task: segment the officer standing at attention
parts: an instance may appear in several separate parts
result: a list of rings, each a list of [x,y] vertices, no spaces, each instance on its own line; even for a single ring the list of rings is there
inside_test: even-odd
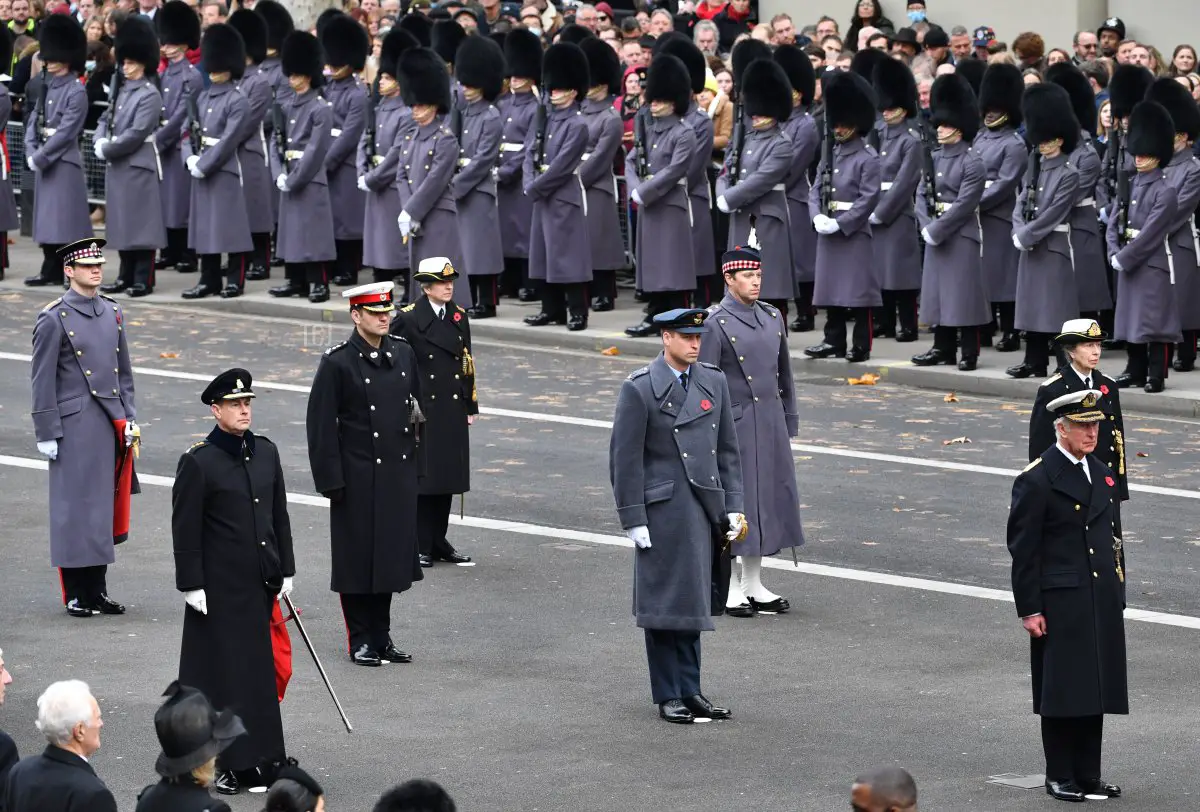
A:
[[[591,307],[596,313],[614,310],[617,291],[617,271],[627,264],[618,212],[617,186],[613,171],[615,159],[622,145],[623,123],[613,104],[614,97],[621,93],[622,72],[619,59],[610,45],[594,37],[589,37],[579,44],[589,62],[589,91],[581,106],[582,115],[588,127],[588,144],[580,170],[580,178],[586,194],[593,286]]]
[[[86,39],[80,26],[68,16],[54,14],[47,17],[40,34],[40,56],[48,75],[39,101],[30,101],[33,111],[25,131],[26,164],[36,179],[32,230],[34,240],[42,247],[43,259],[40,273],[25,280],[27,286],[37,287],[63,284],[60,252],[64,245],[93,235],[87,201],[88,194],[78,142],[83,130],[88,103],[85,88],[78,79],[85,69]]]
[[[404,592],[423,577],[418,560],[418,539],[413,518],[417,513],[418,475],[418,433],[421,416],[421,382],[413,349],[403,340],[387,335],[394,309],[392,298],[393,282],[387,281],[344,290],[355,329],[347,341],[325,350],[311,386],[306,422],[310,463],[316,490],[329,499],[332,558],[331,590],[340,593],[351,661],[361,666],[411,662],[412,656],[396,648],[390,636],[390,608],[393,593]]]
[[[116,560],[114,546],[127,540],[131,492],[138,492],[133,467],[138,430],[131,365],[120,304],[98,292],[103,276],[103,239],[87,239],[62,247],[60,259],[71,288],[41,311],[34,326],[31,377],[33,400],[32,415],[39,452],[49,460],[49,500],[51,564],[60,568],[64,602],[69,616],[83,618],[98,614],[123,614],[126,608],[107,596],[106,568]]]
[[[756,247],[739,247],[725,253],[721,262],[726,293],[722,301],[708,310],[708,333],[702,342],[699,359],[719,367],[725,374],[733,407],[742,468],[745,512],[749,530],[745,539],[732,547],[732,554],[739,556],[741,566],[733,565],[725,614],[749,618],[759,611],[772,614],[789,611],[790,602],[765,588],[761,580],[762,557],[803,545],[804,540],[790,439],[798,434],[798,413],[784,320],[779,310],[759,299],[761,284],[761,259]]]
[[[146,296],[153,291],[156,252],[167,244],[162,211],[160,164],[154,141],[162,110],[162,97],[157,87],[156,74],[160,59],[160,49],[152,24],[144,18],[134,16],[125,21],[118,30],[115,45],[117,68],[123,75],[116,97],[110,101],[110,111],[101,117],[93,142],[94,152],[98,159],[106,161],[106,236],[108,245],[118,250],[120,258],[119,276],[116,282],[101,286],[102,293],[126,292],[132,297]]]
[[[529,131],[534,127],[539,98],[536,87],[541,81],[542,44],[539,37],[526,29],[514,29],[505,38],[504,45],[508,91],[498,100],[503,126],[500,158],[497,174],[498,206],[501,216],[501,231],[505,264],[503,287],[508,295],[515,295],[523,302],[538,301],[540,295],[529,278],[529,237],[532,219],[532,200],[525,195],[523,186],[524,150]]]
[[[413,275],[414,284],[419,284],[423,295],[400,312],[393,321],[391,334],[406,341],[414,350],[421,379],[422,401],[426,408],[426,422],[422,428],[424,467],[418,490],[416,517],[421,566],[430,568],[436,560],[457,564],[469,563],[471,558],[456,551],[446,538],[453,495],[469,492],[470,470],[469,431],[478,413],[478,405],[468,312],[453,301],[454,281],[459,275],[447,257],[431,257],[424,260]]]
[[[262,61],[261,70],[272,90],[272,108],[282,103],[292,92],[287,76],[283,75],[281,58],[283,41],[294,29],[293,19],[287,9],[275,0],[256,0],[252,11],[267,23],[267,43],[266,58]],[[271,187],[270,194],[273,229],[278,225],[280,194],[275,187],[275,178],[272,172],[271,177]],[[251,270],[246,277],[250,280],[268,279],[271,264],[281,264],[277,257],[277,244],[272,249],[269,264],[263,271]],[[269,150],[275,137],[273,114],[268,114],[264,120],[264,134]]]
[[[784,70],[792,89],[792,112],[782,129],[792,143],[792,165],[785,181],[793,262],[796,314],[790,326],[793,331],[804,332],[812,330],[814,325],[812,299],[815,274],[816,233],[812,228],[808,208],[808,198],[811,187],[809,172],[817,160],[821,143],[821,134],[811,113],[816,89],[816,77],[809,57],[795,45],[782,45],[776,48],[773,58]]]
[[[721,614],[728,573],[728,544],[744,537],[747,527],[743,509],[742,474],[730,394],[724,375],[717,367],[698,361],[706,312],[678,308],[655,317],[662,330],[663,352],[647,366],[634,371],[621,386],[610,442],[610,477],[621,525],[635,546],[633,609],[638,627],[644,628],[653,699],[664,721],[688,724],[699,718],[729,719],[731,711],[713,705],[700,691],[700,632],[715,629],[711,616]]]
[[[1056,442],[1030,463],[1014,482],[1006,539],[1012,558],[1012,584],[1017,613],[1030,637],[1033,711],[1039,715],[1046,762],[1046,792],[1065,802],[1120,797],[1121,789],[1101,779],[1103,714],[1128,714],[1126,658],[1123,612],[1126,605],[1125,560],[1121,538],[1115,534],[1117,487],[1111,470],[1091,453],[1097,445],[1098,427],[1107,417],[1097,405],[1101,392],[1081,389],[1050,401],[1045,408],[1055,416]]]

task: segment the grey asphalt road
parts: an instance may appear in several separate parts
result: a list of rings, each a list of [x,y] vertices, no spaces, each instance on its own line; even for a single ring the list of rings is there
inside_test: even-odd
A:
[[[462,526],[452,527],[452,541],[478,561],[476,568],[438,567],[394,604],[394,637],[417,658],[412,665],[360,670],[345,659],[342,620],[328,582],[327,519],[322,506],[292,505],[300,566],[295,596],[357,730],[347,735],[297,639],[296,674],[283,710],[290,750],[327,785],[330,810],[367,810],[382,790],[412,776],[444,782],[464,810],[843,809],[849,782],[860,769],[898,762],[917,776],[924,810],[1026,811],[1055,803],[1042,793],[989,785],[989,775],[1041,771],[1036,719],[1029,713],[1028,648],[1010,604],[975,597],[773,570],[766,581],[797,608],[786,616],[722,620],[705,641],[705,692],[734,708],[735,721],[680,729],[659,722],[650,703],[641,638],[629,619],[630,552],[614,545]],[[839,378],[801,378],[801,451],[796,458],[808,544],[800,553],[803,562],[999,589],[1008,587],[1004,527],[1011,479],[987,472],[930,468],[920,462],[1018,469],[1025,463],[1026,404],[875,386],[849,386]],[[0,719],[26,754],[40,747],[32,724],[36,696],[50,680],[76,676],[92,683],[108,722],[96,767],[129,811],[138,788],[153,780],[153,711],[176,666],[182,602],[173,588],[168,487],[148,485],[136,500],[133,530],[110,577],[111,592],[131,608],[125,618],[68,619],[58,604],[57,582],[47,560],[44,472],[0,464],[0,643],[16,679]],[[473,488],[464,505],[467,516],[618,536],[607,480],[607,430],[618,385],[641,362],[589,353],[482,343],[478,348],[481,405],[523,415],[484,415],[473,429]],[[324,347],[348,334],[349,328],[128,305],[129,327],[145,436],[140,471],[170,478],[180,453],[211,428],[196,379],[239,364],[264,381],[305,386]],[[1131,717],[1108,720],[1106,777],[1125,786],[1124,810],[1185,809],[1200,790],[1193,768],[1200,715],[1191,696],[1200,658],[1195,629],[1129,622]],[[1130,415],[1127,420],[1133,482],[1187,492],[1170,495],[1136,493],[1125,511],[1132,607],[1200,617],[1195,551],[1200,541],[1200,503],[1190,496],[1200,464],[1196,423]],[[35,457],[28,408],[29,297],[0,295],[0,456]],[[281,445],[290,492],[312,494],[304,444],[304,392],[260,388],[254,426]],[[234,809],[257,810],[259,799],[239,796]]]

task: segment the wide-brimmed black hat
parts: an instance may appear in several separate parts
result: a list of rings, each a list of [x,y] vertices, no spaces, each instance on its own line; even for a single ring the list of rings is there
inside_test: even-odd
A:
[[[876,64],[871,83],[877,95],[877,108],[882,111],[904,108],[907,119],[916,117],[919,111],[918,90],[911,70],[900,61],[889,58]]]
[[[395,77],[400,84],[402,97],[405,103],[411,107],[419,105],[434,105],[440,113],[449,113],[451,102],[450,77],[443,59],[430,48],[421,47],[404,51],[398,59],[397,70],[399,75]]]
[[[1174,123],[1175,132],[1186,134],[1189,141],[1194,141],[1200,133],[1200,108],[1187,90],[1173,78],[1164,77],[1156,80],[1147,93],[1146,99],[1160,104],[1168,111]]]
[[[252,376],[248,370],[241,368],[233,368],[221,373],[213,379],[203,392],[201,396],[201,402],[205,405],[211,405],[217,401],[256,397],[251,388],[252,384]]]
[[[246,731],[240,718],[230,711],[216,711],[202,692],[175,681],[163,693],[168,698],[155,714],[155,728],[162,750],[156,762],[155,769],[163,777],[173,777],[185,775],[215,757]]]
[[[1020,69],[1013,65],[1002,63],[987,66],[981,85],[979,99],[980,112],[984,116],[990,113],[999,113],[1007,116],[1007,123],[1015,128],[1020,126],[1023,121],[1021,103],[1025,88]]]
[[[237,30],[227,23],[219,23],[208,26],[201,38],[201,56],[206,72],[213,74],[229,72],[234,80],[243,77],[246,65],[246,54],[244,42]]]
[[[970,143],[978,132],[980,120],[977,98],[965,79],[955,74],[947,74],[937,78],[933,84],[930,95],[930,122],[936,126],[949,126],[960,131],[964,140]]]
[[[183,46],[191,50],[199,47],[201,32],[200,21],[195,11],[183,0],[171,0],[156,11],[154,19],[160,42],[166,45]]]
[[[780,65],[788,79],[792,90],[799,94],[804,104],[812,104],[815,93],[816,75],[808,55],[795,45],[785,44],[778,47],[775,51],[773,57],[775,62]]]
[[[1066,91],[1056,84],[1045,82],[1027,87],[1022,100],[1022,107],[1027,141],[1033,146],[1059,139],[1063,141],[1062,150],[1066,153],[1073,152],[1078,144],[1081,128],[1072,111],[1070,99]]]
[[[888,39],[893,44],[897,43],[914,45],[919,51],[921,47],[916,31],[910,27],[903,27]]]
[[[580,46],[588,60],[589,70],[589,87],[605,86],[609,95],[619,95],[621,91],[622,73],[620,61],[615,51],[606,42],[593,37],[583,41]]]
[[[462,86],[481,90],[484,99],[489,102],[493,101],[502,93],[504,81],[504,55],[501,47],[489,38],[478,36],[467,36],[460,45],[453,62],[456,78]]]
[[[1165,168],[1174,156],[1175,125],[1168,110],[1157,101],[1144,101],[1137,104],[1130,115],[1126,151],[1135,157],[1142,156],[1158,158],[1160,168]]]
[[[349,15],[341,14],[330,19],[321,32],[320,41],[325,57],[325,63],[334,68],[349,67],[356,72],[363,70],[370,50],[370,40],[366,29]]]
[[[147,18],[135,15],[126,19],[118,29],[114,45],[115,59],[118,66],[128,59],[144,66],[147,75],[156,75],[161,57],[159,42],[152,24]]]
[[[40,57],[43,63],[53,62],[66,64],[71,72],[83,74],[87,56],[87,41],[82,27],[69,15],[51,14],[45,21],[39,35]]]
[[[257,0],[252,11],[263,19],[267,27],[267,49],[282,53],[283,42],[286,38],[295,28],[293,19],[287,8],[275,0]]]
[[[281,53],[281,69],[284,76],[298,75],[309,77],[313,88],[319,88],[324,82],[324,67],[323,56],[319,42],[315,36],[305,31],[297,30],[288,35],[284,41]]]
[[[1044,81],[1056,84],[1063,88],[1070,98],[1074,114],[1082,129],[1093,135],[1096,133],[1097,113],[1094,93],[1086,76],[1074,65],[1069,62],[1061,62],[1049,67],[1044,74]],[[1191,107],[1196,108],[1193,101]]]
[[[251,10],[242,8],[236,11],[228,17],[227,23],[241,34],[249,60],[255,65],[259,64],[266,58],[268,45],[268,30],[265,18]]]

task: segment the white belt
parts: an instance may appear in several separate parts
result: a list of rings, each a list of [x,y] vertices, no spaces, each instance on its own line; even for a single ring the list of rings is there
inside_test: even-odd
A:
[[[1094,207],[1096,202],[1095,197],[1090,197],[1076,203],[1075,206],[1076,208],[1085,207]]]
[[[1068,224],[1060,224],[1053,227],[1052,231],[1062,233],[1070,233],[1070,228]]]
[[[581,161],[587,161],[592,156],[592,152],[585,152],[581,157]]]
[[[985,181],[985,189],[990,187],[996,182],[993,180],[989,180]]]
[[[500,147],[500,152],[518,152],[524,150],[524,144],[515,142],[503,142]]]
[[[880,183],[880,187],[881,191],[888,191],[892,189],[894,185],[894,182],[885,181]]]
[[[331,128],[330,132],[331,136],[336,138],[342,136],[343,130],[339,128]]]
[[[157,147],[155,134],[150,134],[145,139],[144,143],[152,145],[156,162],[156,168],[158,179],[161,182],[163,178],[161,160],[158,148]]]
[[[1175,283],[1175,270],[1172,251],[1171,250],[1169,238],[1164,239],[1164,245],[1168,261],[1170,278],[1170,282],[1173,286]]]
[[[854,204],[845,202],[834,202],[830,204],[830,209],[833,211],[837,211],[842,212],[851,210]]]
[[[301,150],[287,150],[284,154],[285,161],[297,160],[303,157],[305,151]]]
[[[8,180],[8,157],[3,143],[0,143],[0,180]]]
[[[786,185],[781,183],[772,186],[771,191],[786,192]]]
[[[220,143],[220,139],[213,137],[205,136],[201,138],[201,144],[205,146],[215,146]]]

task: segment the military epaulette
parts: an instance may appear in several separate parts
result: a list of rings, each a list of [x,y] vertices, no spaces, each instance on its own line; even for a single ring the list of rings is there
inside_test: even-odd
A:
[[[1042,462],[1042,458],[1040,456],[1034,460],[1024,467],[1022,474],[1030,471]]]
[[[466,313],[467,311],[461,306],[457,304],[455,304],[457,311],[461,313]]]
[[[635,370],[628,375],[627,380],[634,380],[643,376],[649,373],[649,366],[644,366]]]
[[[761,308],[773,318],[778,317],[778,309],[774,306],[759,299],[758,303]]]
[[[416,301],[401,308],[401,312],[410,312],[416,307]]]
[[[714,303],[708,307],[706,311],[710,316],[718,312],[722,307],[720,303]]]
[[[115,304],[117,300],[111,296],[101,293],[100,292],[99,297]]]
[[[43,311],[47,311],[52,309],[56,307],[63,302],[62,296],[52,301],[42,308]]]
[[[1044,387],[1049,385],[1061,379],[1063,375],[1060,373],[1055,373],[1055,374],[1042,383],[1040,386]]]
[[[187,453],[191,453],[195,451],[200,448],[208,445],[208,440],[202,440],[195,443],[187,449]]]
[[[878,151],[874,147],[869,144],[864,144],[865,149],[870,155],[878,156]]]
[[[702,366],[712,370],[720,372],[721,368],[717,365],[708,362],[702,361],[698,361],[697,363]]]
[[[347,345],[347,342],[343,341],[330,347],[325,350],[324,354],[329,355]]]

